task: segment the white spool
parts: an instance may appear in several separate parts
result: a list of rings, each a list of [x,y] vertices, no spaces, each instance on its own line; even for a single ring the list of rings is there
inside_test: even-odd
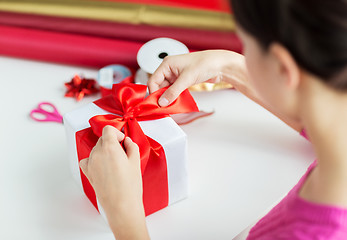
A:
[[[156,38],[146,43],[142,46],[138,52],[137,56],[137,60],[138,64],[142,70],[152,75],[162,62],[164,57],[189,53],[189,49],[182,43],[176,40],[168,38]]]

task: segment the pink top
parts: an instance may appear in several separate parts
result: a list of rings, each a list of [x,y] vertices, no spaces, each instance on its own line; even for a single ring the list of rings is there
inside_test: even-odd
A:
[[[307,177],[317,164],[315,160],[309,167],[307,171],[297,184],[287,195],[283,200],[279,203],[264,217],[252,228],[246,240],[310,240],[314,239],[321,240],[347,240],[347,209],[339,207],[313,203],[306,200],[300,197],[299,192]],[[301,134],[306,137],[305,133]]]

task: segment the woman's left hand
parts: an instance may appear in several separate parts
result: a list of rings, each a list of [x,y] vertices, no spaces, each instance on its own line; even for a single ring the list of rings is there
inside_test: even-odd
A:
[[[110,225],[117,240],[126,239],[149,239],[145,222],[145,217],[142,199],[142,181],[140,165],[140,158],[138,146],[128,137],[125,138],[123,133],[111,126],[104,127],[102,135],[91,152],[89,158],[80,161],[80,166],[83,172],[90,182],[94,189],[97,197],[107,216]],[[124,150],[119,142],[124,139]]]

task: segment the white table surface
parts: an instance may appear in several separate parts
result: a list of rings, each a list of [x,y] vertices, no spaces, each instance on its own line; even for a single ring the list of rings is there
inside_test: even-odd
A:
[[[232,239],[266,212],[292,188],[314,158],[310,143],[271,114],[232,89],[206,93],[192,93],[202,110],[215,110],[215,114],[182,127],[188,136],[189,150],[190,194],[188,198],[147,217],[147,223],[152,240],[173,239]],[[70,173],[64,127],[57,123],[39,123],[30,119],[28,114],[40,101],[49,101],[55,104],[62,114],[91,102],[98,97],[87,97],[78,103],[72,98],[64,98],[65,88],[63,83],[70,80],[74,74],[83,74],[87,77],[97,77],[97,71],[93,69],[36,62],[4,57],[0,57],[1,108],[0,132],[0,239],[52,240],[56,239],[73,240],[112,240],[113,235],[102,218],[77,186]]]

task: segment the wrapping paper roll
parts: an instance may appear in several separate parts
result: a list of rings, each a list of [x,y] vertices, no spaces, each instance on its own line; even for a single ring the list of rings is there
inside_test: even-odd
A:
[[[211,1],[191,0],[100,0],[98,1],[125,2],[138,3],[156,5],[170,7],[192,8],[193,9],[201,9],[213,11],[225,12],[229,12],[230,10],[229,1],[227,0],[215,0]]]
[[[128,67],[132,67],[137,68],[136,56],[138,51],[142,45],[142,43],[108,39],[77,35],[27,29],[4,26],[0,26],[0,54],[9,56],[25,58],[59,63],[95,67],[100,68],[112,64],[122,64]]]
[[[66,33],[79,34],[107,38],[112,38],[122,40],[132,41],[144,43],[152,39],[160,37],[166,37],[173,38],[185,44],[190,49],[200,50],[213,49],[223,49],[232,50],[237,52],[241,52],[241,43],[235,33],[231,31],[218,31],[191,29],[180,28],[176,27],[154,26],[139,24],[120,23],[116,22],[85,19],[48,16],[44,15],[9,12],[0,11],[0,24],[11,26],[53,31]]]
[[[52,16],[69,17],[109,21],[138,24],[145,24],[167,26],[175,26],[185,28],[207,29],[218,30],[234,30],[234,20],[230,13],[224,12],[191,9],[175,7],[168,7],[161,5],[144,4],[113,1],[70,0],[2,0],[0,3],[0,10],[27,13],[32,13]]]

